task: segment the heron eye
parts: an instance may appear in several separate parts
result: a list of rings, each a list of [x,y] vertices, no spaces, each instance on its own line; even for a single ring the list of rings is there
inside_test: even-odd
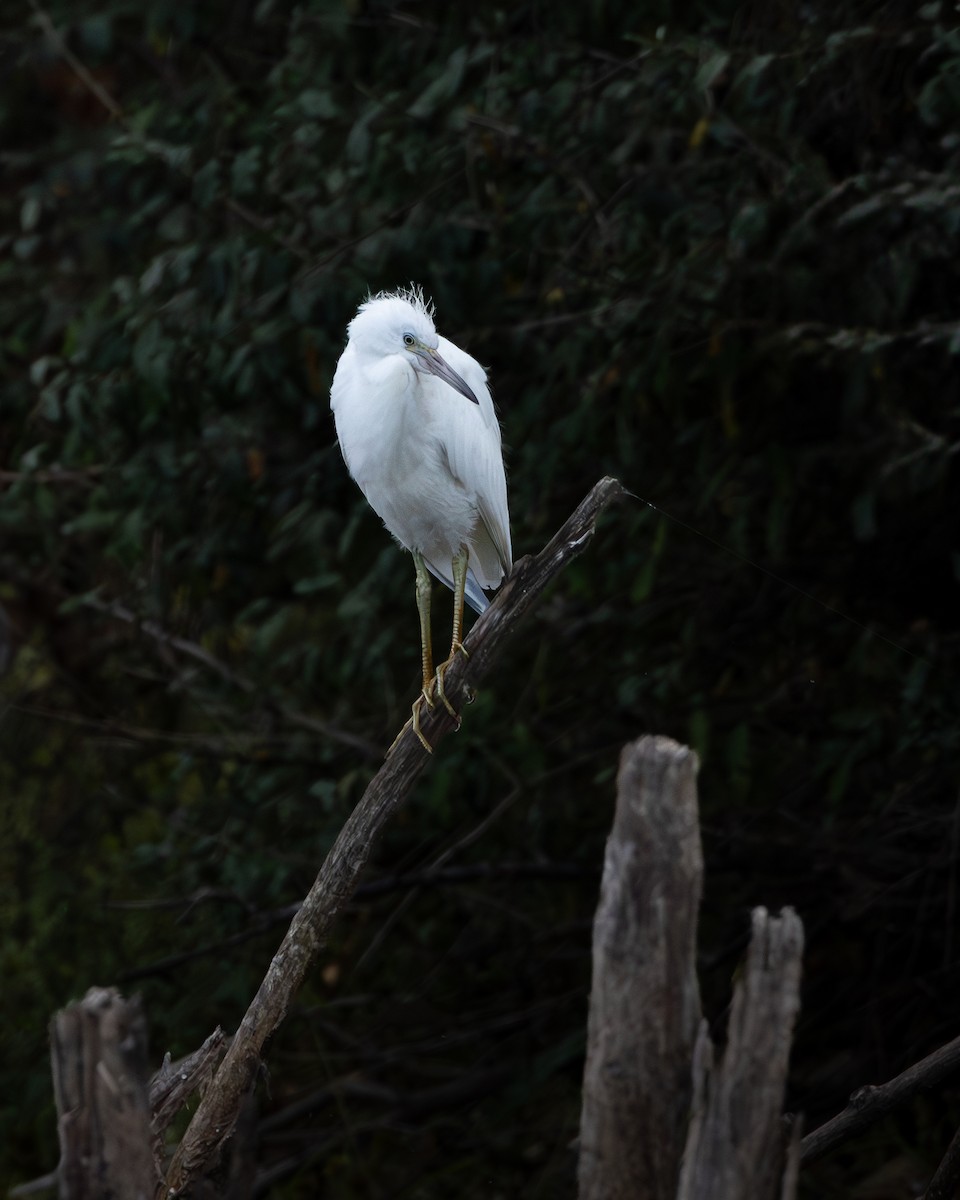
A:
[[[411,333],[405,333],[403,336],[403,342],[406,347],[414,347],[416,339]]]

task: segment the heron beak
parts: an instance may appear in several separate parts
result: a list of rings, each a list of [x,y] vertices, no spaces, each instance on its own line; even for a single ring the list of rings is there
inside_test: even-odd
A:
[[[458,392],[473,403],[479,405],[479,401],[469,386],[447,363],[436,350],[426,346],[420,345],[416,350],[416,354],[424,370],[445,381]]]

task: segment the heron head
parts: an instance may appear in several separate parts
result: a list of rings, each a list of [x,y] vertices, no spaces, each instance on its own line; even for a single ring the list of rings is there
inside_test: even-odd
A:
[[[385,357],[400,354],[409,360],[411,355],[421,347],[436,349],[439,340],[429,312],[425,308],[414,306],[404,296],[382,294],[363,303],[349,327],[349,339],[362,354],[372,357]]]
[[[438,352],[439,338],[432,320],[432,310],[428,309],[420,293],[402,293],[377,296],[363,304],[349,327],[350,340],[362,354],[382,358],[400,354],[417,374],[431,374],[443,380],[474,404],[480,403],[469,386]]]

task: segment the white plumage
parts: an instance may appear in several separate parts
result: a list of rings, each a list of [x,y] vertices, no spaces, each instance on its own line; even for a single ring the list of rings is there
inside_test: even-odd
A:
[[[341,449],[349,472],[395,539],[413,554],[417,572],[417,601],[420,615],[424,702],[433,707],[432,687],[451,713],[455,712],[443,693],[443,672],[459,649],[464,598],[479,613],[488,606],[484,591],[496,588],[512,567],[512,550],[500,431],[483,369],[474,359],[435,331],[433,311],[418,288],[380,294],[363,303],[348,328],[348,342],[337,366],[331,390],[331,403]],[[450,656],[434,675],[430,639],[430,603],[428,570],[454,591],[454,621]],[[431,749],[419,728],[419,700],[414,706],[414,728],[425,748]]]
[[[340,445],[348,470],[389,531],[408,550],[420,552],[433,575],[452,588],[452,560],[462,544],[469,552],[465,598],[478,613],[489,603],[481,589],[495,589],[512,566],[512,550],[500,431],[482,366],[435,330],[431,312],[417,290],[380,295],[362,304],[348,331],[348,343],[338,363],[330,395]],[[447,375],[436,372],[436,357],[403,343],[405,335],[435,353],[467,387],[477,402],[460,393]]]

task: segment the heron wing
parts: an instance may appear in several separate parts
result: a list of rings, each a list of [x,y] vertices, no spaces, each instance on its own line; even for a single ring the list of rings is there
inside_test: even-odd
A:
[[[512,550],[507,492],[500,431],[484,370],[477,361],[442,336],[439,345],[441,355],[472,389],[479,402],[479,411],[468,403],[458,408],[462,418],[445,428],[443,443],[450,470],[468,493],[475,496],[479,520],[470,544],[472,568],[481,586],[494,588],[512,567]]]
[[[481,614],[489,605],[489,601],[482,589],[472,569],[468,569],[464,592],[466,601],[475,612]],[[454,586],[451,571],[443,568],[426,556],[424,556],[425,563],[430,571],[439,581],[452,590]]]

